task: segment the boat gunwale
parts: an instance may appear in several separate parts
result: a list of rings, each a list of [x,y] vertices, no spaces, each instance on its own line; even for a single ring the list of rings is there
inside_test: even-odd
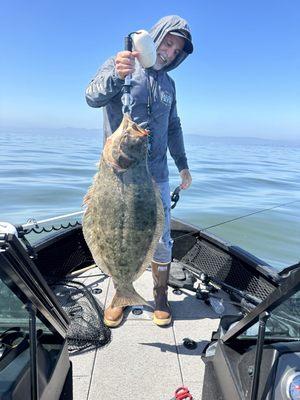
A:
[[[259,258],[240,247],[225,240],[212,233],[205,231],[201,231],[201,228],[185,222],[178,219],[172,218],[171,225],[171,232],[180,231],[187,233],[182,235],[183,238],[189,235],[195,239],[209,243],[227,254],[231,257],[236,259],[243,263],[244,266],[251,271],[252,270],[256,272],[274,286],[274,288],[278,286],[282,278],[277,270],[273,267]],[[51,233],[31,245],[36,254],[59,241],[63,238],[77,234],[81,234],[82,230],[81,224],[76,226],[68,228]],[[175,239],[181,239],[179,237]]]

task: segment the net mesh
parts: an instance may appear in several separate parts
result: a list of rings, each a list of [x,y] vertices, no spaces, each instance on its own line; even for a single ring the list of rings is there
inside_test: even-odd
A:
[[[61,281],[51,286],[62,307],[69,317],[71,321],[67,332],[68,348],[70,352],[86,351],[101,347],[109,343],[111,339],[111,332],[109,328],[104,325],[103,318],[103,307],[98,301],[90,292],[85,285],[80,282],[74,281]]]
[[[216,278],[238,289],[242,290],[259,298],[264,299],[274,290],[274,286],[252,269],[248,270],[245,265],[236,258],[233,257],[220,250],[211,244],[205,243],[199,240],[197,241],[190,251],[181,259],[181,261],[205,273],[212,278]]]

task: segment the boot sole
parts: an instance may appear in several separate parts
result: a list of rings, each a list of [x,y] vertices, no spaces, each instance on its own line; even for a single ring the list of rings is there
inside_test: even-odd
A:
[[[121,315],[121,317],[117,320],[107,320],[105,317],[104,320],[103,319],[104,323],[107,327],[113,328],[118,327],[121,323],[123,319],[123,315]]]
[[[161,326],[165,326],[170,324],[172,320],[172,319],[171,315],[169,318],[165,319],[160,319],[155,317],[155,315],[153,315],[153,321],[156,325]]]

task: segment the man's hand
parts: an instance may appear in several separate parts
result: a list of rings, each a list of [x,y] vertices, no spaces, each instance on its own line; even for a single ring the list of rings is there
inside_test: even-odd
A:
[[[182,182],[180,186],[181,189],[187,189],[191,184],[192,183],[192,179],[191,175],[189,171],[189,169],[184,169],[180,171],[180,175],[182,180]]]
[[[139,53],[136,51],[131,52],[129,51],[122,51],[117,54],[115,60],[116,67],[116,71],[120,79],[125,79],[126,76],[133,73],[135,70],[135,57],[137,57]]]

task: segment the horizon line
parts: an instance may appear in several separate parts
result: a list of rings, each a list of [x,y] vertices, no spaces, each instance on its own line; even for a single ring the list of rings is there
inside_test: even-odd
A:
[[[94,133],[103,134],[103,130],[102,127],[96,128],[74,127],[66,126],[68,127],[29,127],[7,126],[0,126],[0,133],[34,133],[31,131],[64,131],[68,130],[79,131],[88,131]],[[219,134],[197,133],[189,133],[187,132],[182,134],[185,136],[194,136],[210,138],[220,138],[224,139],[228,138],[241,139],[245,140],[247,139],[267,141],[281,141],[279,142],[293,141],[300,142],[300,137],[286,136],[283,138],[277,137],[255,136],[245,136],[236,134],[226,135]],[[6,130],[12,130],[12,132],[6,132]]]

